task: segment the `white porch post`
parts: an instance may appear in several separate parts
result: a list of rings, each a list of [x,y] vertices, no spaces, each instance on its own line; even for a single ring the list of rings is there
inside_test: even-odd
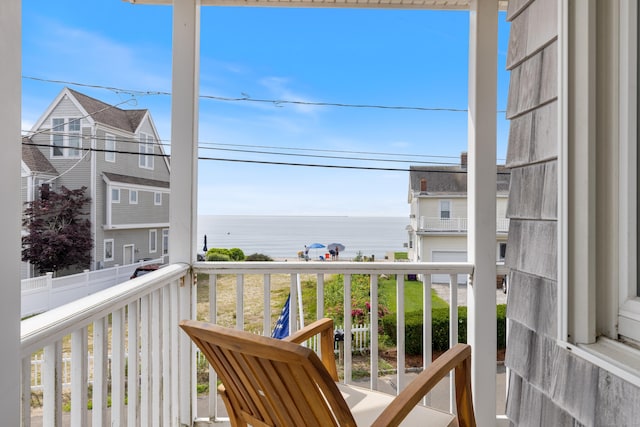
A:
[[[3,238],[3,243],[0,247],[0,270],[4,276],[0,294],[3,304],[0,314],[0,340],[3,344],[0,348],[0,397],[0,411],[4,425],[20,425],[20,395],[21,365],[19,356],[20,342],[20,268],[21,193],[20,189],[21,131],[21,0],[4,0],[0,4],[0,91],[2,98],[0,104],[0,139],[3,145],[3,154],[0,160],[0,180],[3,190],[3,205],[0,211],[0,234]]]
[[[171,165],[170,241],[169,246],[170,262],[191,263],[196,260],[197,204],[198,120],[200,12],[200,0],[174,0],[173,9],[173,66],[172,89]],[[195,415],[195,398],[193,386],[191,342],[185,334],[179,332],[179,419],[180,425],[191,425]],[[192,304],[192,281],[190,275],[180,287],[179,319],[191,318]]]
[[[472,347],[472,377],[474,408],[479,426],[496,426],[496,347],[497,343],[496,310],[496,186],[497,56],[498,0],[472,0],[470,6],[469,87],[468,154],[468,260],[475,265],[472,283],[468,288],[468,342]]]

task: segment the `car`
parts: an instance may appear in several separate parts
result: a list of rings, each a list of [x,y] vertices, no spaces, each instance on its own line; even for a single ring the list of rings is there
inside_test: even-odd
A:
[[[135,279],[133,278],[139,277],[146,274],[159,269],[161,265],[155,264],[150,264],[146,265],[137,267],[131,276],[130,279]]]

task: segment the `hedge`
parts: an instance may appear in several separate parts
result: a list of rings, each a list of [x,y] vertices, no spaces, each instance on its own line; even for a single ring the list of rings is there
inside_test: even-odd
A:
[[[405,352],[409,355],[418,355],[423,354],[422,347],[422,332],[423,320],[421,311],[407,312],[405,318]],[[434,351],[442,351],[449,348],[449,308],[432,309],[432,347]],[[497,349],[502,349],[506,347],[506,304],[501,304],[496,306],[497,322]],[[392,313],[382,318],[382,327],[384,332],[390,339],[395,346],[396,342],[396,314]],[[458,308],[458,342],[466,343],[467,331],[467,307],[462,306]]]

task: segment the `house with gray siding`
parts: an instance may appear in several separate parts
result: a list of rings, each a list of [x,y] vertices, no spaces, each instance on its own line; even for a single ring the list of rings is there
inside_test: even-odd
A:
[[[408,255],[410,261],[421,262],[467,262],[468,203],[467,190],[467,153],[463,152],[460,157],[460,163],[456,165],[410,166],[408,201],[410,208],[410,223],[407,228],[409,241]],[[498,165],[496,181],[496,229],[495,258],[497,262],[503,262],[505,258],[509,223],[506,217],[510,172],[502,165]],[[430,278],[436,283],[449,283],[448,275],[434,275]],[[466,283],[466,277],[460,276],[458,280],[461,284]]]
[[[506,265],[511,269],[507,309],[509,328],[506,364],[510,371],[506,414],[514,426],[640,426],[640,287],[638,283],[638,143],[638,6],[635,0],[602,1],[511,0],[506,18],[511,22],[507,66],[511,73],[507,115],[511,121],[507,161],[512,177],[507,214],[510,224]]]
[[[141,260],[158,258],[168,255],[170,180],[170,168],[149,110],[127,110],[110,105],[69,88],[64,88],[34,125],[23,143],[23,201],[29,201],[38,196],[39,189],[43,184],[54,190],[64,186],[71,189],[87,186],[87,195],[91,198],[90,217],[94,242],[91,269],[95,269],[128,264]]]

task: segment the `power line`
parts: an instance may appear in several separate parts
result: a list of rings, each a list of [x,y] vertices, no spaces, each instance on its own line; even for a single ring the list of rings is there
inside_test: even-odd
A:
[[[388,171],[409,172],[412,169],[402,168],[374,167],[346,165],[334,165],[306,163],[282,162],[256,160],[219,158],[198,156],[198,160],[211,161],[216,161],[242,163],[274,165],[306,167],[326,168],[339,169],[362,170]],[[82,148],[83,151],[117,153],[131,155],[139,155],[171,158],[172,155],[160,153],[149,153],[141,154],[137,152],[133,152],[120,150],[110,150],[94,148]],[[466,171],[450,170],[431,170],[428,172],[439,173],[467,173]],[[48,144],[42,144],[22,142],[23,145],[28,145],[42,147],[52,147]],[[499,175],[510,175],[510,172],[498,172]]]
[[[341,160],[369,161],[398,163],[429,164],[433,165],[437,164],[442,165],[454,165],[458,162],[449,162],[427,161],[416,160],[415,157],[434,158],[448,158],[455,159],[451,156],[436,156],[386,153],[337,150],[309,149],[284,147],[279,147],[279,149],[286,150],[292,150],[318,152],[349,153],[407,157],[414,158],[410,160],[387,158],[368,158],[349,156],[335,156],[325,155],[278,152],[259,150],[251,150],[231,148],[210,147],[206,145],[222,145],[228,147],[246,147],[269,148],[265,146],[253,145],[201,143],[199,149],[257,154],[287,156],[315,158],[321,158]],[[91,136],[94,140],[103,142],[110,141],[127,144],[139,144],[139,141],[132,139],[109,139],[105,137]],[[64,135],[66,133],[43,130],[40,134],[46,134]],[[158,146],[171,147],[171,143],[161,143],[155,142]],[[77,136],[77,134],[68,133],[65,135],[70,135]]]
[[[198,98],[227,102],[242,102],[267,103],[279,107],[283,105],[297,105],[327,107],[356,108],[361,109],[411,110],[416,111],[451,112],[460,113],[467,113],[468,109],[441,107],[408,106],[398,105],[368,104],[363,104],[336,102],[324,102],[302,101],[279,99],[269,99],[255,98],[243,93],[241,97],[229,97],[201,94]],[[172,96],[171,92],[161,91],[145,91],[106,86],[68,81],[39,78],[30,76],[22,76],[22,78],[41,82],[52,83],[108,90],[117,93],[121,93],[128,94],[132,96]],[[507,110],[497,110],[496,113],[505,113]]]

